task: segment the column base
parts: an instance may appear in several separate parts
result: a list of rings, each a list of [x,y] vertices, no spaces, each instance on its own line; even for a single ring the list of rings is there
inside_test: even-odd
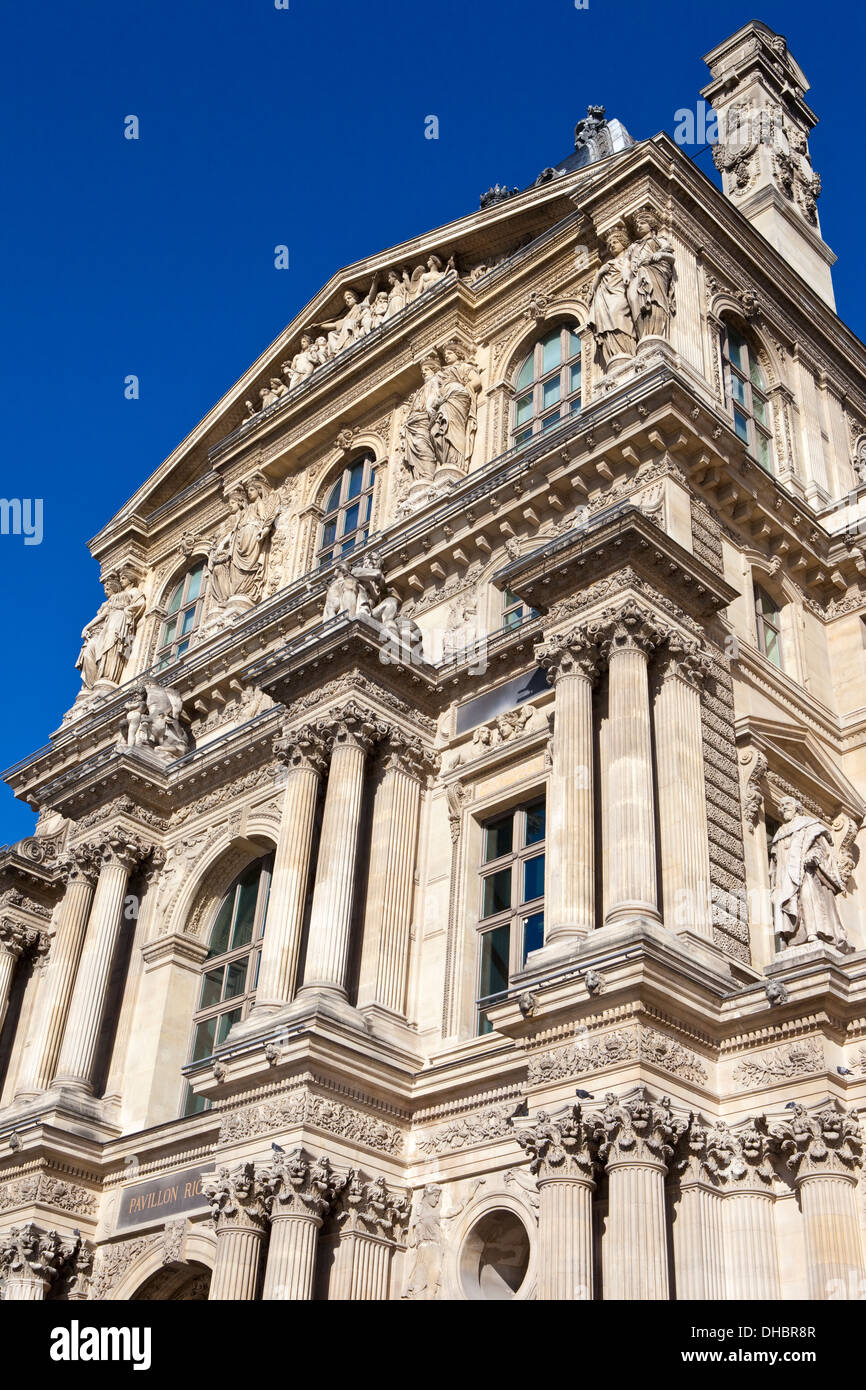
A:
[[[612,927],[626,921],[638,921],[662,926],[662,919],[658,910],[654,905],[639,901],[623,902],[605,915],[604,927]]]
[[[523,973],[532,973],[539,969],[554,969],[560,964],[564,966],[579,954],[587,939],[592,933],[590,928],[575,926],[563,928],[540,948],[528,954]]]
[[[419,1042],[416,1029],[401,1015],[378,1003],[360,1004],[358,1011],[364,1019],[367,1027],[372,1036],[399,1047],[413,1055],[418,1055]]]
[[[307,986],[303,988],[294,1000],[276,1013],[268,1016],[267,1026],[270,1030],[277,1024],[296,1024],[322,1018],[368,1033],[369,1025],[363,1013],[350,1003],[341,991],[326,987]]]

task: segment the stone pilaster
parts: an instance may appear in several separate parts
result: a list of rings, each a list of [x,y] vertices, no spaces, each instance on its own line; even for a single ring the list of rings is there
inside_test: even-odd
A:
[[[57,913],[51,951],[29,1028],[16,1090],[16,1097],[25,1097],[46,1090],[53,1081],[73,991],[99,869],[99,855],[94,845],[87,844],[71,849],[60,867],[67,886]]]
[[[709,1130],[701,1118],[692,1115],[684,1135],[675,1168],[679,1176],[679,1190],[673,1230],[675,1290],[677,1301],[725,1298],[725,1279],[722,1194],[714,1163],[708,1151]]]
[[[710,663],[697,642],[673,635],[669,640],[658,676],[654,708],[657,764],[662,892],[666,926],[682,931],[689,930],[712,941],[709,847],[704,773],[700,687]]]
[[[340,1238],[334,1270],[334,1298],[343,1301],[384,1301],[389,1299],[391,1266],[394,1252],[402,1238],[411,1211],[408,1194],[391,1191],[382,1177],[367,1181],[361,1173],[352,1173],[341,1194],[337,1217],[340,1228]]]
[[[620,608],[609,610],[587,626],[590,637],[599,642],[607,656],[609,671],[609,718],[603,750],[602,780],[606,790],[604,828],[607,850],[608,881],[605,926],[637,915],[659,921],[656,861],[656,840],[648,670],[649,656],[664,634],[651,611],[630,598]]]
[[[866,1275],[855,1187],[862,1164],[863,1139],[856,1113],[829,1101],[821,1109],[810,1111],[798,1103],[789,1117],[771,1127],[770,1137],[792,1173],[798,1187],[804,1223],[810,1300],[863,1298]]]
[[[598,650],[585,631],[578,629],[552,637],[538,646],[536,656],[555,688],[554,732],[552,742],[552,762],[547,793],[547,899],[545,919],[545,946],[567,950],[569,943],[584,937],[595,926],[593,739],[592,693],[598,666]]]
[[[275,740],[274,751],[286,764],[288,771],[268,905],[267,932],[263,941],[259,978],[252,1018],[257,1019],[291,1001],[296,990],[298,966],[312,852],[316,809],[320,780],[326,766],[326,736],[323,728],[314,724],[295,730],[286,730]]]
[[[333,744],[319,848],[302,991],[325,991],[345,999],[357,853],[361,816],[366,756],[374,741],[382,735],[382,727],[372,714],[351,701],[333,716]]]
[[[209,1293],[209,1300],[250,1301],[257,1297],[260,1278],[261,1251],[267,1227],[267,1198],[263,1184],[254,1164],[247,1162],[232,1170],[224,1167],[203,1184],[203,1192],[210,1205],[217,1243],[216,1258]]]
[[[53,1282],[75,1256],[79,1245],[78,1239],[66,1240],[54,1230],[45,1231],[32,1222],[13,1227],[6,1235],[0,1237],[0,1268],[6,1276],[3,1292],[4,1301],[40,1301],[44,1299]]]
[[[374,1005],[401,1019],[405,1019],[415,869],[422,782],[429,760],[421,748],[393,730],[385,752],[381,776],[374,798],[368,891],[365,913],[359,1006]]]
[[[686,1124],[674,1118],[667,1096],[654,1102],[642,1086],[630,1098],[621,1100],[609,1092],[603,1110],[588,1121],[592,1141],[597,1145],[599,1159],[607,1169],[609,1189],[609,1218],[605,1244],[611,1255],[605,1266],[604,1296],[606,1300],[666,1300],[670,1297],[665,1199],[665,1180],[674,1145]]]
[[[304,1301],[313,1299],[319,1230],[324,1218],[348,1179],[334,1173],[326,1155],[314,1161],[299,1147],[289,1153],[276,1156],[273,1162],[261,1175],[271,1222],[271,1229],[262,1297],[264,1301]]]
[[[770,1155],[770,1142],[764,1116],[750,1118],[735,1131],[722,1123],[716,1124],[707,1139],[708,1157],[720,1179],[724,1192],[722,1215],[725,1252],[725,1298],[763,1301],[780,1299],[781,1291],[773,1207],[775,1198],[773,1192],[774,1176]]]
[[[134,867],[150,853],[151,847],[134,835],[120,829],[108,833],[98,846],[101,862],[98,879],[68,1015],[54,1085],[91,1093],[93,1087],[93,1068],[114,957],[122,925],[122,911],[130,873]]]
[[[515,1133],[517,1142],[530,1159],[530,1169],[536,1176],[539,1194],[539,1250],[538,1299],[560,1301],[591,1300],[593,1296],[593,1236],[592,1195],[595,1188],[593,1152],[579,1106],[572,1106],[553,1118],[544,1110],[537,1114],[532,1125]]]

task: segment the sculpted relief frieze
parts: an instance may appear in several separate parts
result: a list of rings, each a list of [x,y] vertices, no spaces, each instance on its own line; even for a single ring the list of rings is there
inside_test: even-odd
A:
[[[578,1041],[531,1057],[529,1063],[529,1082],[536,1085],[601,1071],[625,1061],[645,1060],[674,1075],[698,1084],[706,1084],[709,1079],[707,1070],[700,1058],[673,1038],[655,1029],[642,1025],[636,1029],[618,1029],[592,1041]]]
[[[53,1178],[45,1174],[35,1174],[21,1177],[0,1186],[0,1211],[7,1211],[37,1203],[80,1216],[95,1216],[98,1209],[98,1195],[76,1183],[63,1179]]]
[[[220,1144],[236,1142],[294,1125],[304,1125],[317,1128],[388,1154],[402,1154],[404,1142],[403,1131],[396,1126],[334,1099],[315,1095],[303,1088],[286,1095],[277,1096],[225,1115],[221,1121],[219,1139]]]
[[[756,1056],[745,1058],[736,1065],[733,1071],[733,1081],[740,1088],[754,1089],[791,1079],[820,1072],[826,1068],[822,1043],[816,1039],[806,1039],[791,1043]]]

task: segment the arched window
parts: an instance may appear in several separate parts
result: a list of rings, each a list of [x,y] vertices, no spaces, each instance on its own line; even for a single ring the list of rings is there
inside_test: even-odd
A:
[[[553,427],[581,408],[581,341],[573,327],[565,325],[549,332],[537,342],[523,363],[516,378],[512,436],[514,444],[523,444],[533,435]]]
[[[197,1011],[194,1017],[192,1043],[189,1061],[196,1062],[210,1056],[226,1038],[232,1026],[246,1016],[252,1004],[257,984],[262,937],[264,933],[271,876],[272,856],[268,855],[252,863],[239,875],[220,903],[210,933],[208,954],[203,964]],[[185,1116],[198,1113],[207,1107],[204,1098],[195,1096],[188,1084],[184,1109]]]
[[[168,604],[166,617],[162,625],[156,655],[157,670],[167,666],[183,654],[188,648],[192,632],[200,621],[203,598],[203,581],[205,565],[202,559],[180,580],[172,591]]]
[[[771,431],[766,379],[753,347],[729,324],[725,332],[724,351],[725,383],[727,396],[732,408],[736,433],[742,439],[753,458],[768,472],[772,472]]]
[[[348,465],[329,489],[324,506],[316,555],[316,567],[322,567],[364,545],[369,536],[373,492],[375,479],[373,455],[367,454]]]
[[[759,649],[765,657],[779,668],[783,668],[781,630],[781,610],[776,600],[756,583],[754,589],[755,610],[757,641]]]

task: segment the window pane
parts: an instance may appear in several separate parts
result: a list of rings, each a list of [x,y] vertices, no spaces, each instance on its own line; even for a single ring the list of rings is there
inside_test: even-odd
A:
[[[764,399],[753,392],[752,411],[755,419],[762,425],[767,426],[767,412],[766,403]]]
[[[734,408],[734,420],[736,433],[744,442],[748,443],[749,439],[748,420],[740,411]]]
[[[354,549],[358,538],[356,535],[351,535],[348,539],[344,540],[338,549],[338,553],[341,555],[346,555]]]
[[[552,414],[544,419],[542,423],[542,430],[545,431],[559,423],[561,416],[561,411],[557,410]]]
[[[766,471],[771,472],[770,446],[768,437],[756,430],[756,456],[759,463]]]
[[[731,376],[731,392],[733,399],[743,406],[747,405],[745,386],[743,381],[739,377],[732,373]]]
[[[746,370],[746,346],[742,338],[732,329],[728,329],[728,353],[731,363],[742,370]]]
[[[191,1061],[195,1062],[210,1055],[213,1051],[217,1022],[217,1016],[199,1022],[195,1031],[193,1051]]]
[[[527,386],[532,382],[533,378],[534,352],[529,355],[524,363],[517,378],[516,389],[521,390]]]
[[[533,412],[533,394],[530,392],[517,400],[516,404],[515,419],[515,423],[519,425],[532,418]]]
[[[177,619],[173,618],[164,625],[162,641],[162,645],[166,645],[174,639],[175,631],[177,624]]]
[[[188,649],[189,645],[189,641],[187,640],[178,645],[175,655],[179,657]]]
[[[228,944],[234,901],[234,890],[227,895],[220,908],[212,931],[208,955],[212,957],[223,954],[228,948]]]
[[[329,495],[325,505],[325,514],[330,513],[338,507],[340,500],[340,495],[342,480],[341,478],[333,487]]]
[[[346,510],[344,522],[342,529],[343,535],[353,532],[357,529],[359,521],[359,504],[357,502]]]
[[[579,393],[581,389],[582,373],[581,365],[579,363],[572,366],[570,370],[570,383],[569,390],[570,394]]]
[[[516,436],[515,441],[515,445],[521,445],[531,439],[533,430],[529,429],[523,431]]]
[[[571,331],[569,334],[569,338],[568,349],[570,357],[580,354],[581,348],[580,338],[575,332]]]
[[[523,897],[524,902],[532,901],[544,895],[544,876],[545,858],[544,853],[524,861],[524,874]]]
[[[522,606],[509,610],[505,612],[503,626],[508,629],[514,628],[521,625],[524,616]]]
[[[330,521],[323,527],[321,543],[322,548],[333,544],[336,534],[336,521]]]
[[[196,599],[200,593],[203,574],[203,566],[198,566],[190,572],[187,590],[187,601],[192,601]]]
[[[555,377],[543,383],[542,391],[542,411],[559,402],[561,394],[561,386],[559,374]]]
[[[760,389],[765,389],[765,382],[764,373],[752,354],[750,354],[750,378],[753,384]]]
[[[238,1008],[218,1016],[218,1027],[216,1041],[217,1046],[224,1042],[232,1026],[241,1019],[241,1009]]]
[[[207,1103],[206,1098],[194,1094],[191,1087],[188,1082],[186,1090],[186,1100],[183,1113],[185,1118],[186,1117],[201,1113],[206,1109]]]
[[[240,884],[237,911],[234,929],[232,937],[232,950],[236,949],[251,942],[258,888],[258,870],[255,875],[247,878]]]
[[[357,497],[362,490],[363,486],[364,460],[360,460],[353,465],[349,471],[349,477],[347,495],[347,500]]]
[[[511,867],[500,870],[490,875],[483,880],[483,894],[482,917],[486,918],[511,907]]]
[[[247,973],[247,960],[244,959],[230,963],[226,971],[225,999],[231,999],[244,992]]]
[[[203,978],[199,1008],[203,1009],[211,1007],[220,1002],[223,976],[223,969],[221,968],[206,973]]]
[[[175,588],[168,606],[167,613],[170,615],[176,612],[180,605],[183,591],[183,580]]]
[[[185,610],[182,617],[180,629],[177,636],[185,635],[193,628],[195,619],[195,605]]]
[[[522,957],[524,965],[529,952],[542,948],[544,937],[544,912],[537,912],[525,918],[523,924],[523,950]]]
[[[571,413],[575,413],[581,411],[581,399],[579,394],[572,401],[570,408]]]
[[[481,944],[481,962],[479,992],[479,998],[486,998],[507,990],[509,977],[509,960],[510,926],[504,925],[482,935]]]
[[[526,808],[525,844],[529,845],[537,843],[545,838],[545,832],[546,810],[544,801]]]
[[[557,330],[542,341],[542,375],[561,364],[561,332]]]
[[[513,844],[513,815],[509,815],[488,824],[485,828],[485,845],[484,862],[489,862],[511,852]]]
[[[764,627],[764,636],[765,654],[768,660],[781,667],[781,653],[779,636],[771,627]]]

